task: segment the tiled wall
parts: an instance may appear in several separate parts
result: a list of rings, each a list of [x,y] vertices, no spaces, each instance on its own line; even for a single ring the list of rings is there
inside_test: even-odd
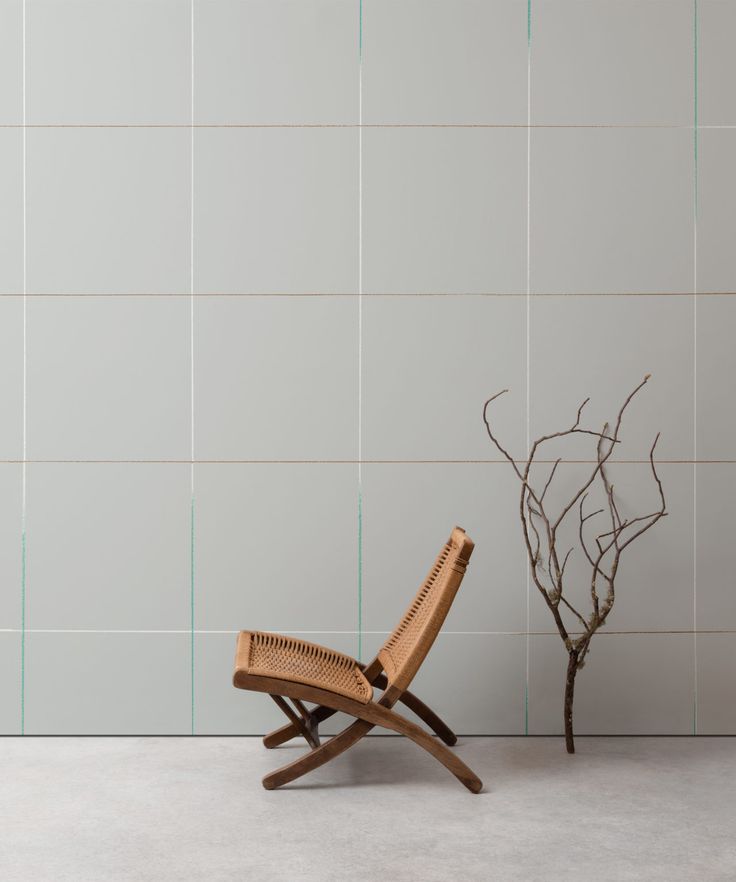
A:
[[[646,505],[651,486],[642,460],[657,429],[670,515],[631,552],[607,633],[596,638],[576,694],[579,733],[736,733],[736,592],[731,551],[736,513],[736,421],[733,416],[736,312],[736,0],[507,0],[362,0],[295,0],[9,0],[0,2],[0,727],[7,733],[259,733],[276,721],[270,702],[230,687],[234,632],[245,627],[291,631],[368,658],[394,623],[454,522],[462,524],[478,543],[466,583],[417,685],[461,733],[559,733],[564,651],[540,598],[528,591],[514,477],[485,438],[480,415],[483,399],[504,387],[512,391],[497,407],[498,429],[517,456],[536,433],[565,426],[582,398],[591,394],[590,421],[596,425],[648,371],[654,379],[631,407],[614,479],[626,504]]]

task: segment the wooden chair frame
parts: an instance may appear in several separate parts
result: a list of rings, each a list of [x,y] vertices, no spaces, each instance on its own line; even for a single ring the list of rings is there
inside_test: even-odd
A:
[[[346,751],[377,726],[406,736],[436,758],[471,792],[480,793],[482,781],[449,748],[458,740],[450,728],[425,704],[407,688],[427,654],[442,625],[462,579],[474,545],[461,528],[456,527],[400,624],[374,659],[367,666],[341,656],[345,663],[353,664],[368,687],[383,690],[379,700],[363,700],[351,694],[321,687],[314,682],[275,676],[249,668],[238,653],[234,681],[235,687],[269,694],[289,720],[288,724],[264,736],[263,743],[268,748],[274,748],[298,736],[304,737],[311,751],[263,778],[263,786],[270,790],[288,783],[315,769]],[[319,724],[339,711],[352,716],[354,721],[323,744],[319,739]],[[415,713],[445,744],[392,708],[400,702]],[[310,652],[332,651],[279,635],[261,635],[266,638],[290,642],[289,648],[308,647]],[[242,632],[239,639],[250,640],[252,632]],[[308,710],[304,702],[315,705]]]

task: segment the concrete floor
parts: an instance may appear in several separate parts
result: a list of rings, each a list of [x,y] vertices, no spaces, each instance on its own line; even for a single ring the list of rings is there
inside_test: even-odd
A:
[[[412,744],[397,738],[369,738],[334,762],[280,791],[263,791],[259,777],[276,766],[297,756],[302,747],[266,751],[257,738],[151,738],[7,738],[0,740],[0,878],[5,882],[97,882],[257,880],[261,882],[378,882],[479,880],[541,882],[653,880],[736,880],[736,738],[578,738],[578,755],[568,758],[558,738],[461,738],[457,751],[484,780],[487,790],[473,797],[437,763]]]

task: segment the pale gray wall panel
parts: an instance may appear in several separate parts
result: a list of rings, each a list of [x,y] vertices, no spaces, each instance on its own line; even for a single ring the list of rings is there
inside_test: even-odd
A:
[[[0,124],[19,124],[22,119],[22,0],[0,0]]]
[[[698,292],[736,292],[736,163],[736,129],[712,129],[699,132],[698,173]],[[736,82],[736,73],[732,81]]]
[[[116,735],[137,734],[187,734],[191,731],[190,638],[188,633],[172,634],[94,633],[33,633],[26,635],[26,683],[25,734]]]
[[[733,546],[736,533],[736,463],[720,464],[705,463],[697,465],[697,600],[697,621],[700,628],[709,630],[736,629],[736,578],[732,565]]]
[[[532,117],[534,123],[554,125],[628,124],[651,125],[691,125],[693,115],[693,5],[691,0],[535,0],[532,5]]]
[[[22,173],[22,131],[15,128],[0,129],[0,294],[14,294],[22,291],[23,274]]]
[[[354,459],[357,455],[358,389],[358,310],[355,298],[327,297],[205,297],[195,303],[195,451],[199,459]]]
[[[541,128],[532,132],[531,199],[531,291],[541,294],[562,293],[595,294],[693,292],[693,134],[688,129],[628,128]]]
[[[22,296],[1,296],[0,301],[0,411],[2,415],[0,422],[0,457],[7,459],[20,459],[22,455],[23,365],[23,311]]]
[[[33,463],[27,467],[27,532],[29,543],[26,577],[28,622],[32,629],[188,629],[190,622],[189,585],[190,484],[188,467],[181,464],[91,464]]]
[[[354,3],[341,0],[202,0],[195,5],[196,50],[195,115],[197,123],[285,124],[356,124],[358,117],[358,9]]]
[[[734,52],[734,35],[736,31],[736,5],[730,0],[698,0],[699,60],[699,105],[700,121],[702,125],[736,125],[736,93],[732,85],[736,80],[736,56]]]
[[[358,292],[358,142],[355,128],[263,128],[207,129],[196,130],[194,150],[194,258],[196,291],[206,293],[344,294]]]
[[[0,633],[0,735],[21,735],[21,634],[17,631],[13,633]]]
[[[125,294],[178,293],[189,290],[189,223],[190,135],[186,130],[166,128],[33,128],[27,130],[28,292],[42,293]]]
[[[732,399],[736,369],[736,347],[734,343],[734,329],[736,325],[736,298],[699,295],[697,303],[697,395],[698,403],[697,444],[699,459],[730,460],[736,458],[736,414],[732,405]]]
[[[698,706],[699,732],[705,735],[732,734],[736,729],[736,634],[707,634],[698,638]]]
[[[692,297],[538,297],[533,300],[530,311],[530,360],[531,402],[530,425],[532,438],[571,426],[579,405],[590,396],[581,424],[599,430],[605,421],[614,420],[624,400],[649,372],[653,376],[628,407],[622,425],[621,442],[612,459],[646,459],[657,431],[662,433],[656,450],[660,459],[692,459],[694,442],[694,329]],[[594,455],[595,439],[582,437],[563,446],[548,445],[547,454],[572,458],[583,454]]]
[[[518,453],[524,442],[526,312],[523,299],[515,297],[366,297],[363,304],[363,372],[364,454],[366,459],[495,459],[499,456],[486,436],[482,421],[483,401],[506,387],[513,391],[497,406],[504,419],[505,437],[510,449]]]
[[[196,567],[195,572],[196,628],[210,630],[238,629],[295,631],[304,630],[356,630],[358,622],[358,504],[355,465],[303,463],[286,464],[254,463],[246,464],[198,464],[195,470]]]
[[[180,297],[33,297],[27,305],[27,376],[28,452],[31,459],[180,459],[188,457],[190,446],[189,303]]]
[[[369,128],[363,132],[363,236],[364,292],[369,293],[520,293],[525,288],[526,200],[526,135],[521,129],[415,128]]]
[[[21,464],[1,463],[0,468],[0,629],[19,629],[21,624],[21,511],[22,492],[21,475]]]
[[[190,113],[190,6],[180,0],[130,0],[123,2],[84,0],[63,3],[58,0],[32,0],[27,3],[26,26],[28,45],[33,54],[26,75],[28,122],[39,124],[147,124],[158,125],[188,122]]]
[[[419,0],[370,0],[364,4],[363,24],[364,42],[363,86],[364,90],[363,114],[365,123],[502,124],[526,123],[527,103],[527,0]]]

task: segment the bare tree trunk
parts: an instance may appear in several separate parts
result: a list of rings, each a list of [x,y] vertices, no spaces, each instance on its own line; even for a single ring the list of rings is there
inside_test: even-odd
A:
[[[574,739],[573,734],[573,706],[575,679],[578,668],[578,653],[576,649],[569,651],[569,659],[567,669],[564,702],[564,718],[566,747],[569,754],[575,753]]]

